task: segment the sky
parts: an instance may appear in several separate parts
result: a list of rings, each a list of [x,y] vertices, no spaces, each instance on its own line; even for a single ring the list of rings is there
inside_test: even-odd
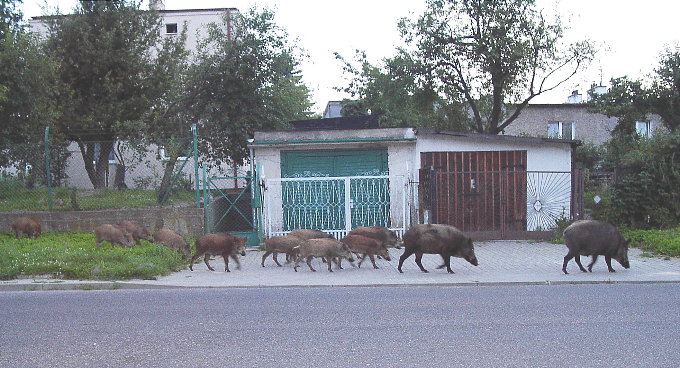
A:
[[[398,20],[403,17],[414,18],[423,13],[426,0],[347,0],[337,1],[315,0],[179,0],[164,0],[166,9],[236,8],[242,11],[255,7],[273,9],[276,14],[275,22],[285,30],[309,56],[301,65],[303,80],[311,89],[314,103],[313,112],[322,113],[328,101],[341,100],[350,96],[333,89],[347,85],[347,80],[342,71],[342,64],[333,56],[336,51],[349,60],[356,49],[364,50],[371,62],[376,63],[382,59],[394,55],[395,47],[403,45],[397,27]],[[640,78],[651,73],[658,63],[658,57],[665,47],[680,41],[680,23],[676,20],[680,12],[680,2],[669,0],[536,0],[537,4],[549,11],[557,11],[569,28],[565,35],[568,40],[590,39],[598,46],[599,51],[595,61],[588,70],[564,84],[563,88],[534,99],[532,103],[563,103],[571,92],[577,90],[583,93],[594,83],[607,85],[610,78],[625,76]],[[25,18],[42,15],[43,0],[24,0],[23,11]],[[50,6],[59,5],[63,14],[73,8],[75,0],[48,0]]]

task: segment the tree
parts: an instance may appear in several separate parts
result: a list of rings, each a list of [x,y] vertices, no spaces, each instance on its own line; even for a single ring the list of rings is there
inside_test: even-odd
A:
[[[308,88],[303,84],[298,69],[300,55],[295,45],[288,42],[286,32],[273,22],[274,13],[266,9],[261,12],[251,8],[246,14],[226,15],[225,24],[232,23],[233,37],[227,35],[229,28],[213,24],[209,28],[209,36],[200,44],[195,63],[190,70],[188,95],[193,96],[193,117],[199,122],[200,148],[202,156],[218,166],[226,160],[239,164],[248,157],[246,144],[255,130],[283,128],[288,121],[309,118],[311,105]]]
[[[481,133],[497,134],[514,121],[533,98],[558,87],[577,73],[593,58],[594,52],[590,42],[583,41],[569,45],[563,44],[563,27],[559,18],[550,21],[537,7],[534,0],[428,0],[425,13],[415,21],[404,19],[400,22],[400,29],[407,44],[415,44],[414,60],[420,65],[417,69],[423,76],[429,76],[435,81],[439,92],[445,94],[449,100],[466,102],[471,114],[471,129]]]
[[[463,106],[455,101],[449,101],[439,95],[435,89],[431,80],[419,76],[414,72],[415,64],[408,54],[401,50],[395,57],[382,59],[382,66],[372,65],[368,60],[365,52],[357,50],[353,61],[347,60],[337,53],[335,57],[343,63],[343,72],[349,76],[349,84],[343,88],[335,88],[351,95],[352,99],[344,100],[342,114],[346,116],[363,115],[371,114],[380,115],[380,126],[411,126],[443,130],[456,130],[461,131],[467,128],[464,122],[467,118]]]
[[[57,130],[64,134],[68,140],[76,142],[80,148],[89,178],[95,188],[105,187],[105,174],[108,164],[108,159],[116,139],[125,139],[125,133],[131,125],[138,124],[149,109],[158,89],[154,84],[158,79],[154,78],[155,48],[159,44],[161,20],[156,12],[140,10],[140,2],[127,0],[123,1],[80,1],[73,15],[52,17],[46,46],[49,54],[58,62],[59,79],[62,85],[58,100],[63,112],[57,123]]]

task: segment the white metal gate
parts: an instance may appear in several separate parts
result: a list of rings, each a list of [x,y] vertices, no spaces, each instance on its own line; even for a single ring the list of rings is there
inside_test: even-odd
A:
[[[399,235],[403,234],[409,221],[408,200],[408,182],[404,176],[352,176],[348,177],[323,177],[266,179],[264,197],[264,220],[266,236],[283,235],[296,228],[317,229],[333,234],[337,238],[343,237],[353,228],[359,226],[384,226],[394,231]]]

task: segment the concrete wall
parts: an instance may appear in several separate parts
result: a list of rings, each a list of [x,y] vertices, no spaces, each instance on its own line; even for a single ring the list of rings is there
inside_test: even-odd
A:
[[[18,217],[25,216],[32,217],[41,222],[42,232],[59,231],[92,232],[97,225],[108,223],[114,224],[126,220],[136,220],[148,227],[152,233],[161,228],[167,228],[172,229],[184,236],[195,237],[203,235],[204,223],[203,209],[194,207],[147,207],[145,208],[135,208],[89,211],[22,211],[0,212],[0,231],[10,231],[11,222]]]

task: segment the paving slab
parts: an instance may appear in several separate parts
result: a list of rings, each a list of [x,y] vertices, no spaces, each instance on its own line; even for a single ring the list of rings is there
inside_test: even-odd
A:
[[[563,274],[561,270],[563,258],[567,251],[565,245],[542,242],[512,241],[475,242],[475,251],[480,265],[476,267],[459,258],[452,258],[451,266],[455,273],[450,275],[443,269],[435,268],[443,262],[438,255],[423,255],[423,265],[430,273],[422,273],[415,263],[415,255],[406,259],[403,266],[404,274],[397,271],[398,260],[403,250],[390,249],[391,261],[377,260],[378,269],[374,269],[368,259],[360,267],[353,267],[344,260],[342,269],[333,268],[333,272],[328,272],[327,266],[317,259],[313,260],[312,265],[317,271],[313,273],[303,261],[295,273],[292,264],[283,264],[284,256],[279,254],[279,260],[284,266],[279,267],[268,257],[263,268],[260,264],[263,252],[249,249],[246,256],[241,258],[242,268],[238,270],[234,262],[230,262],[230,272],[225,272],[222,257],[216,257],[210,261],[216,271],[209,271],[202,261],[194,265],[194,272],[187,269],[151,280],[106,281],[62,280],[40,278],[0,281],[0,290],[74,290],[136,288],[186,288],[269,287],[376,286],[451,285],[481,286],[486,285],[592,283],[647,283],[680,282],[680,258],[651,257],[636,248],[629,250],[630,269],[625,269],[616,262],[611,262],[616,273],[608,273],[604,257],[600,257],[590,273],[582,273],[572,259],[568,266],[569,275]],[[590,262],[590,257],[581,257],[584,264]]]

